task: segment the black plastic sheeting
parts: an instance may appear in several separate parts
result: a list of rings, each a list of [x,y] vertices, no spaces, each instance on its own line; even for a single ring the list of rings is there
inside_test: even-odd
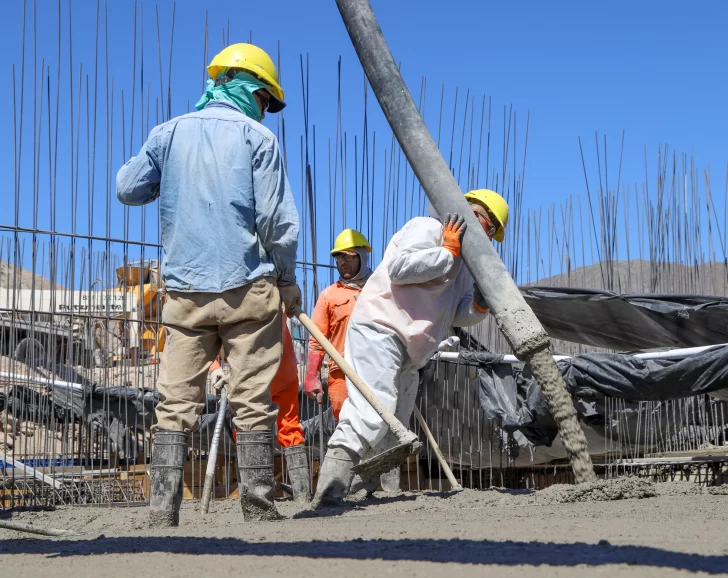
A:
[[[640,402],[651,401],[657,402],[709,394],[725,399],[728,391],[728,346],[719,346],[680,360],[646,360],[623,354],[584,354],[556,363],[574,400],[580,421],[593,428],[603,428],[606,420],[606,398],[624,399],[621,411],[627,428],[636,430]],[[142,450],[139,433],[152,427],[158,394],[150,390],[127,387],[104,387],[87,384],[78,389],[57,385],[43,392],[23,385],[14,385],[6,397],[0,392],[0,407],[23,419],[43,423],[62,423],[66,421],[93,423],[107,431],[116,451],[127,459],[135,459]],[[549,446],[557,435],[557,429],[540,388],[527,365],[503,363],[501,354],[461,352],[460,362],[477,366],[477,401],[489,418],[506,433],[520,432],[533,446]],[[321,429],[326,439],[334,432],[335,424],[330,406],[324,406],[321,415],[316,407],[310,415],[312,404],[303,404],[301,417],[307,444],[317,447]],[[217,415],[217,399],[210,394],[199,417],[194,444],[201,449],[209,448]],[[435,361],[421,371],[420,402],[428,391],[430,397],[440,399],[446,389]],[[231,425],[232,413],[228,406],[222,451],[233,451]],[[460,407],[462,402],[454,398],[452,407]],[[454,435],[449,425],[446,434]],[[456,368],[463,365],[445,363]]]
[[[556,363],[575,402],[579,419],[592,427],[604,426],[605,421],[605,401],[607,397],[625,400],[624,412],[637,414],[637,403],[647,401],[664,401],[720,392],[728,388],[728,346],[720,346],[680,360],[646,360],[623,354],[584,354]],[[494,420],[506,432],[520,431],[533,445],[550,445],[557,434],[557,427],[548,409],[545,398],[528,365],[501,363],[502,356],[488,353],[460,353],[460,361],[478,365],[479,401],[488,418]]]
[[[7,396],[0,391],[0,411],[5,409],[20,418],[42,424],[61,424],[67,422],[93,423],[109,434],[113,452],[118,452],[122,459],[134,459],[144,451],[138,434],[144,431],[150,431],[155,419],[155,408],[160,399],[157,391],[128,387],[109,386],[105,387],[86,382],[82,387],[73,387],[57,384],[43,391],[20,384],[13,386]],[[336,425],[328,400],[321,414],[314,408],[312,416],[308,413],[312,404],[303,404],[300,415],[307,444],[317,446],[321,429],[319,423],[323,416],[325,440],[331,436]],[[218,399],[213,395],[208,395],[194,431],[193,443],[195,448],[206,452],[210,447],[218,414]],[[218,452],[234,452],[232,425],[233,413],[228,403]]]
[[[155,417],[155,408],[159,400],[158,392],[148,389],[114,386],[103,387],[85,380],[84,385],[76,384],[73,388],[59,383],[42,390],[17,383],[10,389],[7,396],[0,390],[0,411],[5,409],[20,419],[47,425],[75,422],[94,424],[107,432],[112,443],[112,450],[119,453],[122,459],[135,459],[143,450],[138,433],[151,430]],[[218,399],[213,395],[208,395],[193,433],[195,448],[206,452],[210,446],[218,413]],[[311,416],[309,412],[313,404],[302,404],[300,416],[307,444],[318,444],[320,413],[315,407]],[[232,411],[228,403],[223,424],[223,436],[219,448],[220,452],[235,452],[232,434]],[[331,436],[336,425],[328,399],[322,413],[325,439]]]
[[[327,408],[319,415],[315,415],[301,422],[304,433],[305,443],[312,446],[317,447],[320,442],[320,436],[323,430],[324,440],[326,440],[332,436],[336,427],[336,423],[331,406]],[[323,429],[321,426],[323,423]]]
[[[86,381],[82,386],[69,387],[61,384],[55,384],[44,391],[21,384],[15,384],[6,395],[0,391],[0,411],[6,409],[15,416],[23,420],[48,425],[76,422],[96,425],[108,434],[112,444],[112,450],[119,453],[122,459],[135,459],[143,450],[138,434],[144,431],[149,431],[154,422],[155,408],[160,399],[158,393],[152,390],[117,386],[102,387]],[[209,448],[217,415],[217,398],[209,394],[195,429],[198,435],[194,447]],[[224,422],[224,432],[232,442],[232,413],[228,405],[227,418]]]
[[[543,287],[522,287],[521,292],[551,338],[621,351],[628,351],[666,347],[691,347],[728,343],[728,299],[710,296],[617,294],[609,291]]]

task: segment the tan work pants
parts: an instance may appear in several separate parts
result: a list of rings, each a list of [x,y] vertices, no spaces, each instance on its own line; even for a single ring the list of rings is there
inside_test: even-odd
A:
[[[208,370],[222,347],[231,366],[231,374],[227,389],[229,403],[234,415],[234,425],[242,431],[271,429],[276,417],[276,408],[272,403],[270,385],[279,367],[282,353],[282,313],[280,297],[275,278],[262,278],[247,285],[218,294],[189,292],[169,292],[162,315],[167,334],[157,387],[160,395],[160,403],[156,406],[157,430],[189,431],[194,429],[206,399],[205,389]]]

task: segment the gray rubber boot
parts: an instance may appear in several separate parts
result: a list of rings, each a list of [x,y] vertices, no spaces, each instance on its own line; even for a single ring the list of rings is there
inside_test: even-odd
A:
[[[400,480],[401,476],[401,466],[396,466],[395,468],[381,475],[381,483],[383,491],[384,491],[390,494],[401,494],[401,484]]]
[[[296,503],[308,503],[311,499],[309,477],[309,466],[306,448],[303,444],[282,448],[286,462],[288,475],[293,493],[293,498]]]
[[[355,453],[342,448],[334,447],[327,450],[319,475],[316,492],[312,502],[312,510],[329,505],[338,506],[344,505],[343,501],[349,491],[354,475],[352,468],[359,462],[359,456]]]
[[[375,476],[363,478],[358,474],[355,474],[352,481],[349,492],[346,500],[356,502],[362,501],[372,496],[379,486],[379,476]]]
[[[151,527],[174,527],[179,525],[179,514],[182,498],[184,464],[187,458],[189,434],[185,432],[167,431],[156,431],[152,452],[150,484],[151,490],[149,520]]]
[[[237,430],[237,461],[240,498],[244,521],[267,521],[278,520],[282,518],[277,511],[274,501],[274,491],[275,487],[273,451],[273,432],[269,430],[243,431]]]

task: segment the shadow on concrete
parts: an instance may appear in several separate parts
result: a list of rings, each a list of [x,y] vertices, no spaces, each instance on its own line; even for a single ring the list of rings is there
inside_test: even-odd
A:
[[[137,536],[106,538],[102,536],[94,540],[61,540],[13,539],[0,541],[0,556],[37,554],[53,558],[110,554],[161,553],[167,554],[261,556],[270,558],[287,556],[317,559],[383,560],[390,561],[417,561],[511,566],[516,565],[538,566],[543,565],[567,567],[580,565],[599,566],[614,564],[624,564],[641,567],[668,568],[713,574],[724,573],[728,567],[728,556],[684,553],[646,546],[619,546],[606,543],[594,544],[581,543],[563,544],[557,543],[454,539],[450,540],[425,539],[377,540],[358,539],[339,541],[249,542],[235,538]]]

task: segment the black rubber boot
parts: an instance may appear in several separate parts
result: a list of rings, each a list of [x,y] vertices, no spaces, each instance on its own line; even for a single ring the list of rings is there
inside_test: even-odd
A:
[[[245,521],[267,521],[278,520],[282,518],[277,511],[274,501],[275,482],[274,477],[273,444],[273,432],[269,430],[243,431],[237,430],[237,460],[240,500],[243,514]]]
[[[184,464],[187,458],[189,434],[185,432],[169,431],[157,431],[154,437],[154,442],[152,450],[150,511],[149,516],[149,522],[152,527],[174,527],[179,525],[179,514],[182,498]]]
[[[309,478],[309,466],[306,448],[303,444],[283,448],[283,451],[287,466],[287,470],[293,494],[293,498],[296,503],[305,503],[311,501]]]
[[[349,492],[354,476],[353,467],[360,461],[358,455],[343,448],[334,447],[327,450],[319,475],[316,492],[312,502],[312,510],[327,506],[345,506],[344,500]]]

